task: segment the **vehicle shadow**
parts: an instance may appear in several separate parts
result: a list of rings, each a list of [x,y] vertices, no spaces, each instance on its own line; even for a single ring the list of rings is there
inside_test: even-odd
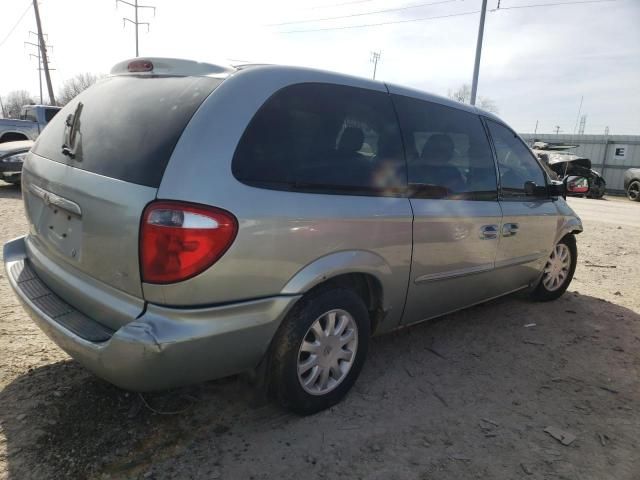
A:
[[[511,296],[374,339],[362,375],[345,402],[312,417],[299,418],[266,401],[242,378],[235,377],[165,392],[140,395],[120,390],[89,374],[74,361],[63,361],[38,367],[16,378],[0,392],[0,424],[6,440],[6,478],[296,478],[305,477],[346,478],[516,478],[531,470],[540,478],[550,475],[565,478],[632,478],[640,469],[636,448],[640,441],[632,406],[640,403],[639,370],[640,315],[627,308],[573,291],[555,302],[539,304]],[[569,446],[562,445],[543,431],[549,425],[570,431],[579,438]]]
[[[0,179],[0,198],[8,198],[21,199],[21,190],[20,186],[4,182]]]

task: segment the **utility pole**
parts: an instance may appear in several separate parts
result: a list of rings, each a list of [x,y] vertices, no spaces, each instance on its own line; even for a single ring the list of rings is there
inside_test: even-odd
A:
[[[149,5],[139,5],[137,0],[132,3],[128,1],[124,0],[116,0],[116,9],[120,2],[134,8],[134,21],[126,17],[123,17],[123,27],[128,22],[133,23],[135,30],[135,56],[138,57],[139,55],[139,34],[138,36],[139,25],[146,25],[149,32],[149,22],[139,22],[138,18],[138,9],[152,9],[154,17],[155,15],[156,7]]]
[[[581,116],[580,121],[578,132],[579,135],[583,135],[585,130],[587,115],[585,114]]]
[[[28,41],[25,41],[24,44],[29,45],[36,47],[37,54],[29,53],[30,58],[36,58],[38,63],[38,68],[39,84],[40,104],[43,104],[42,73],[43,70],[42,63],[40,48],[39,44]],[[53,50],[53,47],[51,45],[47,45],[47,50]],[[35,35],[37,38],[37,33],[30,31],[29,30],[29,34]],[[56,69],[49,68],[50,72],[51,71]]]
[[[42,75],[41,58],[40,51],[38,48],[37,53],[37,55],[30,53],[29,56],[37,59],[38,64],[37,62],[38,68],[37,66],[39,81],[39,92],[40,104],[43,104],[43,98],[42,79]],[[33,45],[34,44],[30,42],[26,42],[25,43],[31,44]]]
[[[581,99],[578,112],[575,123],[573,132],[574,134],[576,133],[576,129],[578,125],[578,122],[580,118],[581,110],[583,103],[584,96],[581,96]]]
[[[48,62],[46,46],[44,38],[42,31],[42,27],[40,17],[38,4],[38,0],[33,0],[33,4],[36,20],[40,51],[42,64],[44,69],[48,92],[51,105],[56,105],[50,74]]]
[[[485,20],[487,4],[487,0],[483,0],[482,4],[480,20],[477,40],[475,61],[474,68],[472,86],[470,103],[475,106],[476,99],[479,71],[483,38]]]
[[[2,98],[0,95],[0,109],[2,112],[3,119],[4,118],[6,118],[6,113],[3,102],[2,103]]]
[[[373,75],[373,76],[374,81],[376,77],[377,65],[379,60],[381,56],[381,51],[376,51],[378,52],[371,52],[371,55],[370,62],[374,64]]]
[[[536,123],[534,131],[534,135],[538,133],[537,132],[539,122],[540,121],[536,120]]]

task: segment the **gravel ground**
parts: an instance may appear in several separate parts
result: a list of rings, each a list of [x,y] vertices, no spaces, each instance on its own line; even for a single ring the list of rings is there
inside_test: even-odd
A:
[[[55,346],[32,324],[12,294],[2,271],[0,275],[0,479],[89,478],[208,478],[255,479],[278,478],[456,479],[477,478],[506,479],[640,479],[640,225],[609,220],[617,216],[640,219],[640,204],[623,201],[571,200],[578,213],[585,211],[585,232],[578,237],[579,263],[571,289],[558,301],[537,305],[518,295],[505,298],[373,340],[365,369],[350,396],[340,405],[309,418],[296,417],[261,399],[243,379],[231,378],[145,397],[122,391],[90,375]],[[0,242],[27,231],[18,189],[0,182]],[[576,437],[568,446],[544,431],[551,426]]]

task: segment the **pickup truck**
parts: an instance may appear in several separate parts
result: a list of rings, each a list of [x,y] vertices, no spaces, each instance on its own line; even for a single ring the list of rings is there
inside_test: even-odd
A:
[[[35,140],[40,133],[51,119],[57,114],[61,107],[44,105],[27,105],[22,107],[20,119],[0,119],[0,143],[21,140]]]

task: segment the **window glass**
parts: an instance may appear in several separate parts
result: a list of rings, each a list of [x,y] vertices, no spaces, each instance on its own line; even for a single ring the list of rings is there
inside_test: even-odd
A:
[[[45,120],[47,124],[57,113],[58,113],[59,109],[55,108],[46,108],[44,114],[45,112]]]
[[[26,108],[23,115],[21,119],[30,121],[35,122],[37,122],[37,119],[34,108]]]
[[[407,158],[409,182],[412,186],[414,197],[480,200],[497,200],[497,187],[495,165],[488,140],[480,119],[477,115],[446,106],[402,96],[393,96],[403,134]]]
[[[538,186],[546,185],[545,176],[541,167],[530,150],[517,136],[514,132],[504,126],[492,121],[487,121],[496,152],[499,172],[501,181],[501,188],[503,196],[521,196],[525,195],[524,183],[529,181],[534,182]]]
[[[232,165],[233,174],[242,182],[258,187],[315,192],[372,195],[397,195],[406,184],[406,173],[399,130],[389,95],[384,93],[338,85],[307,83],[287,87],[274,94],[258,111],[243,134],[235,153]]]
[[[208,77],[167,77],[123,75],[108,77],[82,92],[53,117],[37,140],[32,150],[36,154],[58,162],[101,175],[145,186],[158,187],[175,146],[187,124],[206,97],[220,84],[221,80]],[[71,143],[72,127],[67,125],[67,117],[79,114],[73,148],[74,158],[62,153],[63,144]],[[79,111],[78,104],[84,105]]]

